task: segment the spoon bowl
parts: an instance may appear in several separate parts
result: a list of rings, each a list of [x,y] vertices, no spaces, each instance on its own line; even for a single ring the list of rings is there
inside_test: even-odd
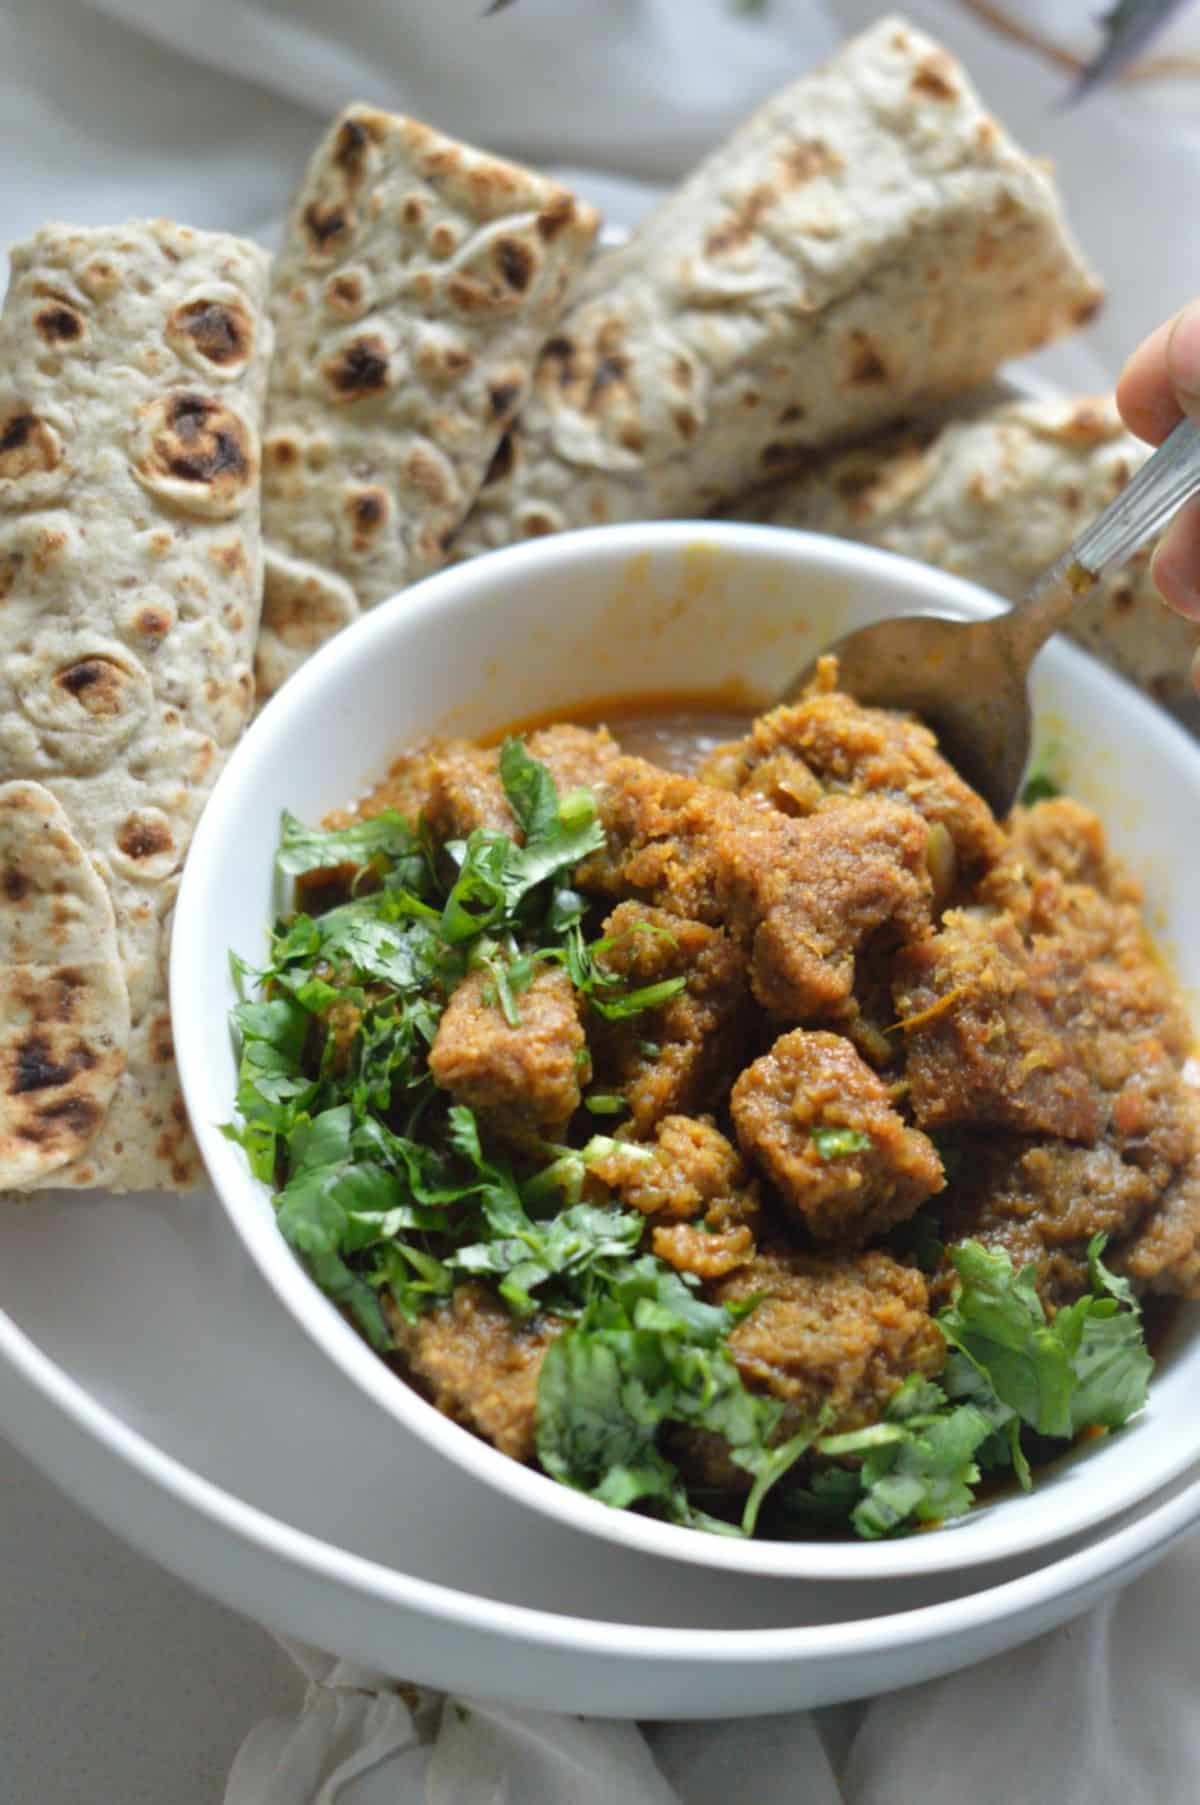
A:
[[[994,629],[1008,617],[972,621],[917,615],[884,620],[856,630],[827,648],[838,659],[839,687],[864,704],[914,711],[936,732],[942,752],[1001,819],[1007,814],[1018,794],[1031,749],[1032,715],[1024,666],[1012,655],[1009,639]],[[815,668],[810,666],[780,698],[783,703],[798,698]]]
[[[1116,499],[1009,611],[985,620],[964,622],[926,615],[897,616],[860,629],[825,649],[838,658],[838,685],[862,703],[914,711],[932,727],[951,763],[1003,820],[1017,800],[1031,745],[1031,712],[1027,684],[1029,668],[1046,640],[1088,596],[1102,571],[1127,559],[1160,529],[1200,487],[1200,426],[1187,418],[1179,424]],[[790,702],[805,690],[816,668],[814,660],[777,698]]]

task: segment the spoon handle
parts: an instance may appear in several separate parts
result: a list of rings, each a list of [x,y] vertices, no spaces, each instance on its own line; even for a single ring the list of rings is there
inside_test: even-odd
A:
[[[1181,421],[1110,506],[1078,537],[1072,549],[1075,558],[1090,574],[1099,575],[1107,566],[1122,562],[1167,524],[1180,507],[1200,486],[1200,426],[1190,418]]]
[[[1094,588],[1098,576],[1110,566],[1124,561],[1165,526],[1182,505],[1200,489],[1200,425],[1186,418],[1175,428],[1112,503],[1079,536],[1068,550],[1036,581],[1022,601],[1003,617],[1010,646],[1019,664],[1027,666],[1046,639],[1067,619],[1078,602]]]

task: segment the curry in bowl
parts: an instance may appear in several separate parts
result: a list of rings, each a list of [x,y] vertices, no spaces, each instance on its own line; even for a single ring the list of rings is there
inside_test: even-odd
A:
[[[1181,999],[1147,941],[1136,886],[1108,855],[1098,819],[1042,781],[1002,826],[911,718],[855,704],[826,660],[810,693],[718,746],[685,727],[657,731],[645,757],[627,726],[549,725],[491,747],[458,742],[417,746],[362,805],[314,830],[286,817],[278,863],[296,889],[261,971],[240,966],[238,1123],[231,1130],[275,1195],[278,1225],[316,1280],[387,1360],[440,1410],[505,1453],[597,1498],[724,1534],[885,1536],[961,1515],[996,1473],[1028,1487],[1035,1464],[1081,1437],[1119,1428],[1143,1406],[1151,1370],[1141,1301],[1200,1290],[1200,1106],[1185,1073],[1192,1033]]]

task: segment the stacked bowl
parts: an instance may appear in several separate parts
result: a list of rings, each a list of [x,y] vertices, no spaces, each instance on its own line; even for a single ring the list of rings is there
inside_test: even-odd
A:
[[[1145,1567],[1200,1514],[1200,1424],[1189,1404],[1200,1375],[1200,1342],[1189,1305],[1177,1312],[1143,1413],[1126,1428],[1044,1473],[1033,1495],[996,1496],[956,1522],[882,1542],[732,1540],[610,1508],[507,1458],[438,1413],[377,1358],[309,1278],[277,1231],[270,1196],[220,1129],[233,1113],[237,1069],[228,1026],[231,948],[255,964],[278,900],[274,856],[282,810],[314,822],[379,779],[399,749],[429,734],[479,735],[613,698],[717,691],[764,703],[823,646],[860,623],[905,611],[978,617],[999,605],[973,586],[879,552],[773,528],[707,522],[652,524],[567,534],[452,567],[377,609],[319,652],[264,711],[229,763],[198,829],[177,902],[170,984],[175,1045],[187,1103],[215,1192],[184,1200],[59,1197],[27,1213],[7,1241],[0,1301],[0,1422],[19,1444],[115,1529],[200,1586],[272,1625],[405,1678],[550,1708],[647,1717],[765,1712],[863,1695],[950,1669],[1039,1633]],[[1102,814],[1115,850],[1144,881],[1153,930],[1186,990],[1200,990],[1200,947],[1188,938],[1200,799],[1200,747],[1135,691],[1076,649],[1055,642],[1038,662],[1034,703],[1078,798]]]

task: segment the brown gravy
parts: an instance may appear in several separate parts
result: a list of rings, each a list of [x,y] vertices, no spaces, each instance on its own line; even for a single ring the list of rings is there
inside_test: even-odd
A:
[[[715,691],[654,693],[632,697],[611,697],[550,710],[509,725],[504,732],[521,735],[563,720],[586,728],[606,724],[625,753],[640,757],[682,774],[695,769],[717,746],[745,735],[755,717],[755,699],[740,685],[728,685]]]

